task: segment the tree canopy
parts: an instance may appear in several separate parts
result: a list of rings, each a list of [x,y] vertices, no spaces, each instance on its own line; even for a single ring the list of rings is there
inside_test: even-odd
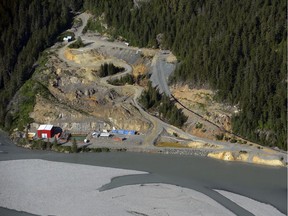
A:
[[[36,61],[40,53],[46,48],[52,45],[56,38],[62,31],[68,27],[72,20],[73,16],[72,12],[79,10],[82,5],[82,0],[65,0],[61,1],[53,0],[45,0],[41,1],[33,0],[1,0],[0,5],[0,84],[0,126],[5,126],[5,115],[6,117],[6,122],[10,122],[11,115],[6,115],[6,107],[13,96],[16,92],[31,75],[35,67],[37,66]]]
[[[219,1],[207,0],[163,0],[143,1],[140,7],[135,7],[132,0],[121,1],[105,0],[84,0],[84,8],[97,15],[105,14],[105,21],[114,30],[113,34],[123,36],[129,41],[131,45],[169,48],[175,53],[180,61],[176,71],[171,79],[171,83],[184,83],[196,88],[205,86],[217,91],[217,99],[238,106],[240,111],[233,119],[233,128],[235,132],[266,145],[276,145],[287,150],[286,136],[287,132],[287,91],[287,24],[286,1],[257,0],[253,1],[246,0],[238,1],[223,0]]]

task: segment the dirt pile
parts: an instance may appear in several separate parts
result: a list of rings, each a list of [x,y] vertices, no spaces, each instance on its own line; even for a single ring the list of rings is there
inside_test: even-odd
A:
[[[133,67],[133,76],[136,77],[140,75],[142,75],[146,74],[148,70],[147,66],[146,66],[143,64],[138,64],[134,66]]]
[[[85,66],[91,65],[91,63],[95,65],[100,65],[104,62],[103,61],[107,59],[105,56],[97,52],[97,50],[83,51],[82,50],[66,49],[64,53],[65,58],[70,61],[72,61],[78,64]]]

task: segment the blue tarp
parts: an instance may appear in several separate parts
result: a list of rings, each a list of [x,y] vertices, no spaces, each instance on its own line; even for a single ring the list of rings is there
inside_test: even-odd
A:
[[[119,134],[126,135],[135,135],[136,131],[134,130],[126,130],[120,129],[118,130],[112,130],[111,133]]]

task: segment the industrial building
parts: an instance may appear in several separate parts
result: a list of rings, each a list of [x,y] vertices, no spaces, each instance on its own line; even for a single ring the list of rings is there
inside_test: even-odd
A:
[[[37,134],[39,138],[52,138],[54,136],[53,131],[53,125],[40,125],[37,131]]]

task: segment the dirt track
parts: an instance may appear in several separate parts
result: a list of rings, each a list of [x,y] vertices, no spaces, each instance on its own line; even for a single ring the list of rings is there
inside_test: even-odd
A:
[[[134,91],[133,104],[139,111],[145,119],[152,123],[152,127],[148,131],[142,143],[141,147],[146,147],[153,148],[154,144],[161,133],[164,129],[172,134],[175,133],[180,137],[182,137],[194,141],[212,144],[222,146],[221,151],[248,151],[256,155],[260,153],[259,149],[252,148],[247,145],[234,144],[206,139],[194,136],[162,121],[146,112],[138,103],[137,99],[140,96],[143,89],[138,86],[115,87],[110,85],[106,82],[109,77],[101,78],[101,83],[107,87],[120,88],[128,88],[132,91]],[[125,68],[125,73],[120,74],[114,76],[123,76],[123,74],[132,73],[132,67],[127,62],[133,63],[137,57],[137,51],[140,48],[127,46],[122,42],[114,41],[116,42],[110,42],[100,36],[83,35],[82,31],[87,22],[88,18],[91,16],[86,13],[84,13],[78,16],[82,19],[83,24],[75,33],[76,36],[80,36],[84,42],[88,45],[77,50],[80,52],[86,53],[92,50],[98,49],[97,50],[112,56],[109,60],[115,64]],[[158,50],[154,56],[150,69],[152,73],[152,82],[159,87],[160,91],[170,95],[170,90],[167,84],[167,77],[172,73],[176,66],[166,63],[165,60],[167,53]],[[58,55],[61,60],[67,63],[68,66],[77,68],[86,67],[86,68],[99,66],[99,61],[95,62],[87,62],[83,65],[71,60],[67,60],[64,53],[71,42],[59,49]],[[108,60],[101,60],[100,63]],[[249,157],[249,161],[251,161],[251,157]]]

